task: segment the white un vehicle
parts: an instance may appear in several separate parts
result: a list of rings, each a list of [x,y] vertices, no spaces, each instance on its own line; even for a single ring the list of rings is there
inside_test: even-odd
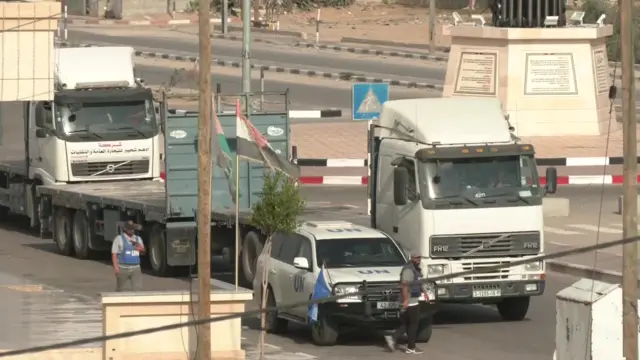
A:
[[[312,325],[312,340],[318,345],[334,345],[342,328],[363,327],[385,331],[395,328],[399,323],[401,302],[399,285],[400,273],[408,258],[396,242],[380,231],[342,221],[317,221],[303,223],[294,234],[277,234],[273,236],[268,278],[268,307],[307,301],[312,297],[316,281],[324,263],[327,282],[335,296],[366,290],[368,295],[348,297],[319,305],[317,322]],[[289,321],[309,325],[308,308],[304,306],[268,313],[266,329],[270,332],[286,332]],[[424,317],[420,322],[418,341],[426,342],[430,339],[432,331],[432,316],[435,311],[436,295],[435,284],[427,283],[425,287],[429,296],[428,301],[421,299],[421,313]],[[264,253],[258,258],[253,286],[256,299],[261,299],[261,285],[266,259]]]

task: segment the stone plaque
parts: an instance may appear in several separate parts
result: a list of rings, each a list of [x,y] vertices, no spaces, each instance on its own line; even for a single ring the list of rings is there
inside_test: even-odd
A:
[[[573,57],[572,53],[527,53],[526,58],[525,81],[525,95],[578,95]]]
[[[593,62],[594,74],[596,90],[597,94],[601,94],[608,93],[611,82],[609,71],[608,59],[605,47],[599,49],[593,50]]]
[[[496,95],[497,71],[497,53],[462,52],[460,58],[454,91],[454,94],[473,95]]]

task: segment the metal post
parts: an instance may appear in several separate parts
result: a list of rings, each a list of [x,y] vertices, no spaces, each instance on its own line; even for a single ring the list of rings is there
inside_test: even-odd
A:
[[[260,108],[261,112],[263,110],[264,100],[264,90],[265,92],[264,85],[264,70],[262,67],[260,70],[260,89],[261,93],[260,98]]]
[[[216,108],[219,113],[221,112],[221,95],[220,97],[221,91],[221,85],[220,83],[216,83]]]
[[[222,7],[222,12],[221,10],[222,16],[221,20],[222,22],[222,33],[226,35],[227,33],[228,35],[228,0],[223,0]]]
[[[210,5],[209,1],[199,1],[199,94],[198,137],[198,208],[197,212],[198,270],[199,289],[198,294],[198,311],[199,319],[211,318],[210,305],[210,295],[211,287],[210,283],[211,267],[211,196],[212,178],[211,155],[211,113],[212,109],[211,98],[211,40],[209,34],[210,20],[209,22]],[[211,360],[211,332],[209,322],[198,326],[197,337],[197,360]]]
[[[516,23],[517,27],[521,28],[522,27],[523,13],[523,6],[522,1],[524,0],[516,0],[517,2],[516,17],[517,15]]]
[[[526,3],[528,4],[527,19],[527,27],[534,27],[533,24],[533,0],[530,0]]]
[[[320,21],[320,8],[317,9],[316,24],[316,33],[315,42],[316,48],[319,44],[319,39]]]
[[[437,0],[429,0],[429,49],[430,53],[434,53],[435,51],[435,32],[436,12],[436,6],[435,1]],[[472,10],[471,8],[470,11]]]
[[[623,237],[627,238],[637,236],[637,218],[638,214],[637,203],[637,148],[635,94],[634,63],[635,65],[633,30],[634,32],[633,19],[634,8],[632,0],[619,0],[620,15],[622,91],[623,145],[624,162],[623,167]],[[638,360],[638,314],[637,310],[638,288],[638,246],[636,241],[623,245],[622,284],[623,302],[622,306],[623,320],[623,358],[627,360]]]
[[[243,24],[242,59],[242,93],[248,93],[251,91],[251,69],[250,58],[251,36],[251,0],[242,0],[243,2],[242,10]]]

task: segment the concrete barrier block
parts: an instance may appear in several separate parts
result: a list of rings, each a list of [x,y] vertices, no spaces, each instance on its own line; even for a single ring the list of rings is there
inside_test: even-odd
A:
[[[620,196],[618,197],[616,213],[622,215],[623,205],[623,196]],[[637,200],[636,199],[639,212],[640,214],[640,195],[638,195]]]
[[[570,200],[567,198],[545,197],[547,198],[543,198],[543,215],[546,217],[564,217],[569,216],[570,210]]]

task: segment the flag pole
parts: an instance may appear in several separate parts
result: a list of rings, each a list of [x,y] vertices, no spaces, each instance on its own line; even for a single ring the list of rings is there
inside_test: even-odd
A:
[[[239,219],[239,158],[236,147],[235,166],[235,195],[235,221],[236,219],[235,234],[236,245],[235,248],[235,287],[237,291],[239,284],[239,252],[240,242]]]

